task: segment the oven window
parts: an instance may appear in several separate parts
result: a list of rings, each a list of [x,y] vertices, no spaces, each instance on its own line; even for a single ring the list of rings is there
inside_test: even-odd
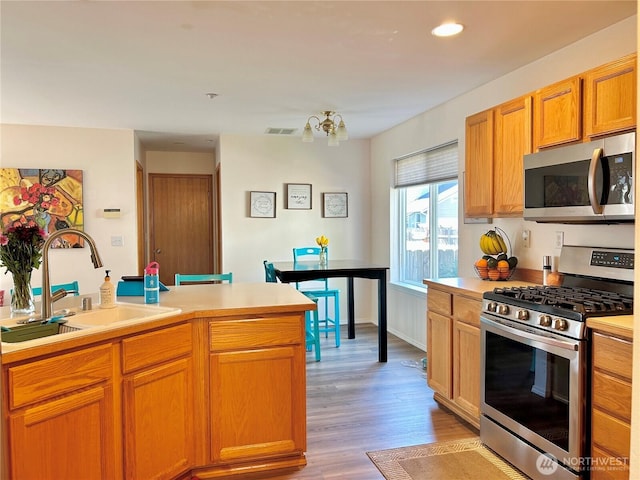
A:
[[[569,385],[570,363],[567,359],[515,341],[493,333],[486,330],[485,387],[485,403],[532,431],[548,440],[564,450],[568,450],[569,436]]]

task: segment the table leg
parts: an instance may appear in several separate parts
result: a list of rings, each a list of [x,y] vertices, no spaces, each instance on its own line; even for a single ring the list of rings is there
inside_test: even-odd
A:
[[[378,280],[378,338],[379,358],[379,362],[387,362],[387,307],[386,284],[386,272],[383,272],[383,275]]]
[[[348,309],[348,339],[355,339],[355,324],[354,301],[354,277],[348,277],[347,280]]]

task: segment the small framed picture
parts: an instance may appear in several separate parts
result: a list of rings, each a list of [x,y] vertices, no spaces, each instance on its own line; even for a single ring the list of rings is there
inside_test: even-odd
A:
[[[259,218],[275,218],[276,192],[252,191],[250,193],[250,217]]]
[[[345,192],[341,192],[337,193],[323,193],[323,217],[328,218],[346,218],[348,215],[348,194]]]
[[[311,184],[296,184],[290,183],[286,185],[286,192],[287,196],[286,209],[312,209],[311,196],[312,188]]]

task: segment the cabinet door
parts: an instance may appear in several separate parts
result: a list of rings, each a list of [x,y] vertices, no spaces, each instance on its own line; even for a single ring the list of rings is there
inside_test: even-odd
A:
[[[450,400],[452,392],[452,375],[451,362],[452,348],[451,344],[452,328],[452,322],[451,318],[429,311],[427,314],[427,377],[428,385],[434,390]]]
[[[494,175],[493,166],[493,131],[494,127],[493,110],[488,110],[466,118],[465,133],[465,162],[464,185],[464,209],[466,217],[476,217],[491,216],[493,212],[493,179]]]
[[[590,137],[633,129],[636,125],[636,94],[637,88],[636,55],[634,54],[592,70],[585,74],[585,136]]]
[[[112,385],[107,384],[95,386],[89,389],[19,411],[10,415],[10,460],[12,479],[23,479],[55,480],[80,478],[109,480],[122,478],[121,461],[117,452],[114,428],[114,398]]]
[[[576,76],[541,89],[536,92],[534,98],[534,148],[538,149],[581,140],[582,114],[582,101],[581,78]]]
[[[526,96],[501,105],[495,109],[495,122],[494,173],[493,177],[494,185],[494,216],[521,216],[523,211],[523,155],[532,153],[532,119],[531,96]]]
[[[298,345],[216,353],[210,354],[211,450],[211,458],[214,463],[233,462],[254,458],[302,453],[306,448],[306,393],[304,348]]]
[[[480,329],[476,327],[459,321],[455,321],[453,335],[453,401],[461,408],[475,418],[479,419],[480,391]]]
[[[168,479],[175,478],[190,468],[193,460],[193,421],[191,417],[193,408],[192,360],[187,357],[125,377],[123,384],[124,418],[125,424],[125,470],[127,479]]]

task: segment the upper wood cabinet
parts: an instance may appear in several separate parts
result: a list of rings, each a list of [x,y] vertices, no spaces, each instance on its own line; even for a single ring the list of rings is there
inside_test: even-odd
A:
[[[584,117],[585,137],[589,139],[596,136],[632,129],[636,126],[637,59],[637,54],[633,54],[586,72],[584,76]]]
[[[523,211],[523,156],[532,152],[532,101],[531,96],[525,96],[498,106],[495,110],[494,177],[494,216],[521,216]]]
[[[466,118],[465,133],[466,147],[465,156],[464,192],[464,208],[466,216],[471,217],[491,216],[493,212],[493,163],[494,113],[492,109],[471,116]]]
[[[503,104],[493,109],[478,113],[466,119],[465,194],[465,216],[470,217],[496,217],[521,216],[523,209],[523,155],[532,152],[532,105],[531,96],[524,96]]]
[[[536,150],[561,144],[581,140],[582,136],[582,80],[578,75],[535,91],[534,97],[534,140]]]

